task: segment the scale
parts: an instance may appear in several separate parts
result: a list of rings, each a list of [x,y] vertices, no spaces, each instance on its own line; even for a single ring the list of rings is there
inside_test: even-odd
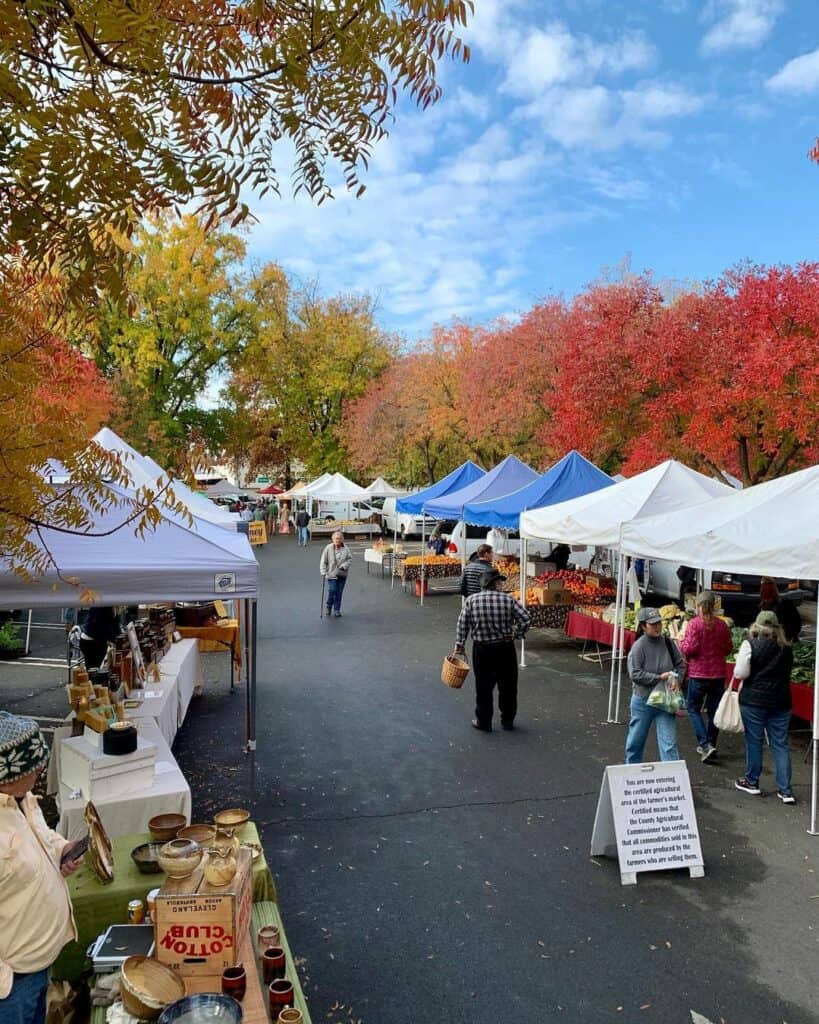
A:
[[[91,960],[95,973],[105,973],[119,970],[126,959],[131,956],[150,956],[154,948],[154,930],[152,924],[116,924],[111,926],[94,941],[87,951],[87,955]]]

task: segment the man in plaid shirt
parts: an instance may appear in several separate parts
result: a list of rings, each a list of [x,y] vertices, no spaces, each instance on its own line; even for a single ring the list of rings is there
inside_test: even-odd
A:
[[[494,701],[493,696],[494,686],[498,686],[498,702],[503,730],[513,730],[517,707],[517,691],[518,669],[514,639],[525,635],[531,623],[530,616],[524,607],[508,594],[497,590],[498,584],[507,578],[495,570],[484,578],[482,591],[468,597],[462,607],[456,629],[455,653],[463,653],[467,636],[471,633],[473,641],[473,667],[475,675],[476,700],[475,715],[471,726],[482,731],[491,731]]]

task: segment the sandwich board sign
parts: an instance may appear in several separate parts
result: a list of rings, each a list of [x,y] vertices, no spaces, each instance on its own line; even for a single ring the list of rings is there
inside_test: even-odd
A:
[[[685,760],[609,766],[605,769],[594,823],[591,847],[591,856],[618,856],[622,885],[636,884],[638,872],[687,867],[691,878],[704,876],[704,867],[690,781]]]

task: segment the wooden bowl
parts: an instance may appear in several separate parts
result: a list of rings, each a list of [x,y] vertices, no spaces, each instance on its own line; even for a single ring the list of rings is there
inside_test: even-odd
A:
[[[131,851],[131,857],[140,872],[144,874],[150,874],[162,872],[158,860],[159,852],[161,844],[157,843],[146,843],[138,846]]]
[[[139,1019],[155,1019],[166,1006],[184,997],[185,987],[183,979],[171,968],[150,957],[140,956],[131,956],[124,961],[121,971],[120,989],[123,1005],[128,1012]]]
[[[217,827],[223,829],[237,830],[244,826],[250,818],[250,812],[244,809],[238,808],[231,808],[214,814],[214,821]]]
[[[199,866],[204,852],[195,841],[183,839],[174,839],[162,845],[159,851],[158,858],[160,868],[171,878],[186,878]]]
[[[179,839],[190,839],[205,847],[211,845],[216,835],[216,829],[214,825],[204,823],[202,824],[191,824],[179,830],[176,836]]]
[[[179,830],[187,825],[187,820],[185,815],[177,813],[164,813],[155,816],[149,820],[148,826],[151,836],[158,842],[166,842],[175,838]]]

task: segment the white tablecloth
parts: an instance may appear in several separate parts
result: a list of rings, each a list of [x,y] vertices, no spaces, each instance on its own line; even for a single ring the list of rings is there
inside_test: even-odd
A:
[[[190,789],[172,754],[164,735],[155,721],[147,717],[138,722],[139,734],[157,746],[156,768],[152,787],[146,791],[93,802],[110,837],[147,832],[149,819],[158,813],[175,812],[184,813],[190,821],[192,805]],[[67,787],[61,784],[56,795],[61,817],[57,827],[59,833],[69,839],[80,838],[87,830],[84,819],[85,798],[70,799]]]
[[[159,663],[162,686],[169,677],[175,681],[177,692],[177,726],[182,727],[192,696],[201,693],[203,685],[203,676],[198,639],[184,639],[174,644]]]

